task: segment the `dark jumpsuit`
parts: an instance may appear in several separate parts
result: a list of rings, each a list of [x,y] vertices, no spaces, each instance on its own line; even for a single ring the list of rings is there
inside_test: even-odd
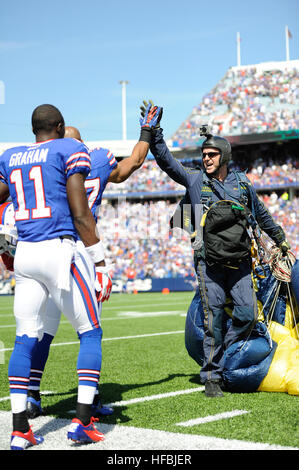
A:
[[[243,260],[237,267],[233,268],[217,264],[213,267],[205,263],[204,251],[195,252],[195,266],[204,314],[204,340],[203,344],[204,354],[203,365],[200,372],[200,376],[203,383],[207,380],[221,380],[223,367],[223,352],[230,344],[245,338],[249,335],[257,320],[257,303],[251,275],[251,262],[250,258]],[[176,182],[184,186],[188,192],[192,208],[194,209],[202,203],[203,170],[184,167],[181,163],[172,156],[163,138],[162,128],[153,133],[150,149],[161,169]],[[254,206],[255,218],[260,228],[278,245],[285,239],[285,235],[281,227],[275,223],[272,217],[258,197],[255,190],[251,188],[251,198]],[[240,200],[239,187],[235,173],[229,171],[223,183],[214,178],[210,178],[216,191],[211,191],[211,203],[224,199]],[[223,333],[224,307],[227,295],[231,297],[234,306],[231,325],[224,337]],[[247,183],[251,186],[249,179]]]

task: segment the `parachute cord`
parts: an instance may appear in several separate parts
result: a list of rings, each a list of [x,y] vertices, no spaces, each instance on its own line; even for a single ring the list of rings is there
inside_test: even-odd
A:
[[[280,248],[274,246],[271,251],[269,262],[270,269],[274,277],[279,280],[285,282],[289,283],[291,280],[291,273],[292,267],[296,260],[294,253],[290,251],[284,254],[281,252]]]
[[[271,250],[270,258],[268,262],[272,274],[276,281],[270,292],[262,309],[262,314],[266,306],[274,291],[275,293],[268,312],[267,318],[265,318],[265,323],[269,336],[271,344],[272,346],[272,341],[269,326],[272,320],[274,313],[282,282],[287,283],[288,295],[289,295],[291,309],[298,338],[299,338],[299,334],[298,329],[299,323],[296,324],[295,314],[293,306],[291,297],[291,293],[289,284],[291,281],[291,273],[292,267],[296,260],[294,253],[288,250],[284,255],[280,249],[280,248],[273,246]],[[251,331],[247,337],[242,346],[240,350],[242,350],[250,337]]]
[[[281,285],[281,281],[275,284],[278,285],[277,289],[274,296],[273,300],[270,307],[268,315],[269,319],[267,321],[268,324],[270,324],[272,320],[274,313],[276,305],[277,300],[279,293]]]
[[[268,326],[272,318],[275,308],[276,303],[280,288],[281,282],[276,281],[276,282],[267,298],[262,310],[261,313],[263,313],[264,308],[269,300],[275,288],[278,286],[271,304],[267,318],[270,314],[271,315],[270,320],[266,319],[265,320],[265,325],[269,336],[269,340],[271,349],[272,349],[272,340]],[[252,332],[254,325],[253,325],[250,330],[243,344],[240,349],[240,351],[241,351],[248,341]]]
[[[287,287],[290,304],[292,315],[294,323],[294,325],[297,337],[299,340],[299,333],[298,329],[299,325],[299,321],[297,324],[296,321],[295,311],[292,300],[292,296],[289,284],[287,284]]]
[[[271,297],[273,292],[277,287],[279,283],[280,282],[276,281],[272,288],[271,292],[269,293],[265,302],[260,313],[264,315],[265,318],[264,311],[264,310],[267,304]],[[268,324],[268,322],[266,318],[265,319],[266,324]],[[270,308],[271,310],[271,307]]]

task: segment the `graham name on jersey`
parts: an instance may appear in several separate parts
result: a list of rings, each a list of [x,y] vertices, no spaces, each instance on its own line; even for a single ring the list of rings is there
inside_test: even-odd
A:
[[[10,158],[9,163],[9,167],[37,163],[46,162],[49,149],[47,148],[40,148],[42,149],[36,148],[38,149],[33,149],[23,152],[13,153]]]

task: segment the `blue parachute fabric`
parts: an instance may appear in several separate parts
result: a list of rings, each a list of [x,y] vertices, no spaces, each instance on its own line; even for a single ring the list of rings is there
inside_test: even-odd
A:
[[[241,392],[243,393],[256,391],[264,378],[267,374],[277,345],[271,339],[266,327],[263,323],[259,322],[255,326],[251,333],[250,338],[246,341],[243,340],[233,344],[224,352],[224,364],[223,379],[227,390],[233,392]]]
[[[271,320],[284,325],[285,323],[285,315],[287,298],[285,286],[278,281],[271,273],[269,265],[264,265],[262,266],[256,266],[254,276],[257,282],[258,291],[256,294],[258,300],[262,303],[263,307],[263,312],[264,318],[270,320],[269,316],[271,315]],[[279,293],[275,302],[275,306],[272,312],[272,305],[274,300],[277,293],[277,289],[279,289]]]
[[[256,391],[267,374],[269,370],[277,345],[274,341],[273,346],[271,352],[258,364],[252,365],[246,368],[242,369],[230,370],[231,371],[225,370],[223,373],[223,378],[227,391],[231,392],[240,393],[252,393]]]
[[[298,308],[299,308],[299,259],[297,259],[292,268],[291,275],[291,285],[292,291],[296,300]]]
[[[204,328],[203,330],[204,322],[204,314],[200,297],[199,288],[197,288],[188,310],[185,325],[185,346],[190,357],[202,367],[203,361],[203,346]]]
[[[225,353],[225,357],[223,377],[224,382],[228,391],[234,392],[245,393],[256,391],[267,374],[277,345],[271,339],[267,329],[264,323],[258,322],[253,329],[248,340],[240,341],[231,345]],[[187,312],[185,328],[185,345],[189,355],[200,367],[203,363],[204,314],[198,287]],[[227,316],[227,330],[232,320]]]

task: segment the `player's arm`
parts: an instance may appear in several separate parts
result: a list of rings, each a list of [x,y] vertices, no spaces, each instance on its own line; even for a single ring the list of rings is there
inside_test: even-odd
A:
[[[94,245],[98,243],[99,239],[96,235],[96,224],[93,216],[89,208],[84,184],[85,176],[81,173],[75,173],[68,178],[66,187],[67,189],[67,195],[70,208],[74,220],[74,224],[80,238],[86,247]]]
[[[167,146],[163,136],[163,129],[159,128],[158,130],[153,131],[152,136],[150,147],[151,152],[154,156],[158,165],[171,179],[187,188],[193,184],[193,183],[198,177],[199,170],[195,170],[190,168],[184,167],[181,162],[174,158]]]
[[[147,155],[149,148],[149,143],[143,141],[139,141],[135,146],[130,157],[126,158],[119,162],[117,166],[110,174],[108,181],[115,183],[120,183],[124,181],[135,171],[142,166]]]
[[[0,204],[6,201],[9,196],[9,190],[8,186],[4,183],[0,181]]]
[[[95,221],[88,204],[88,201],[84,184],[85,176],[81,173],[75,173],[68,178],[67,183],[67,195],[70,208],[74,220],[74,224],[80,238],[84,244],[88,253],[90,256],[96,267],[96,277],[95,284],[96,294],[98,302],[102,302],[109,299],[112,288],[112,280],[109,274],[110,267],[106,266],[103,246],[97,235],[97,229]]]

